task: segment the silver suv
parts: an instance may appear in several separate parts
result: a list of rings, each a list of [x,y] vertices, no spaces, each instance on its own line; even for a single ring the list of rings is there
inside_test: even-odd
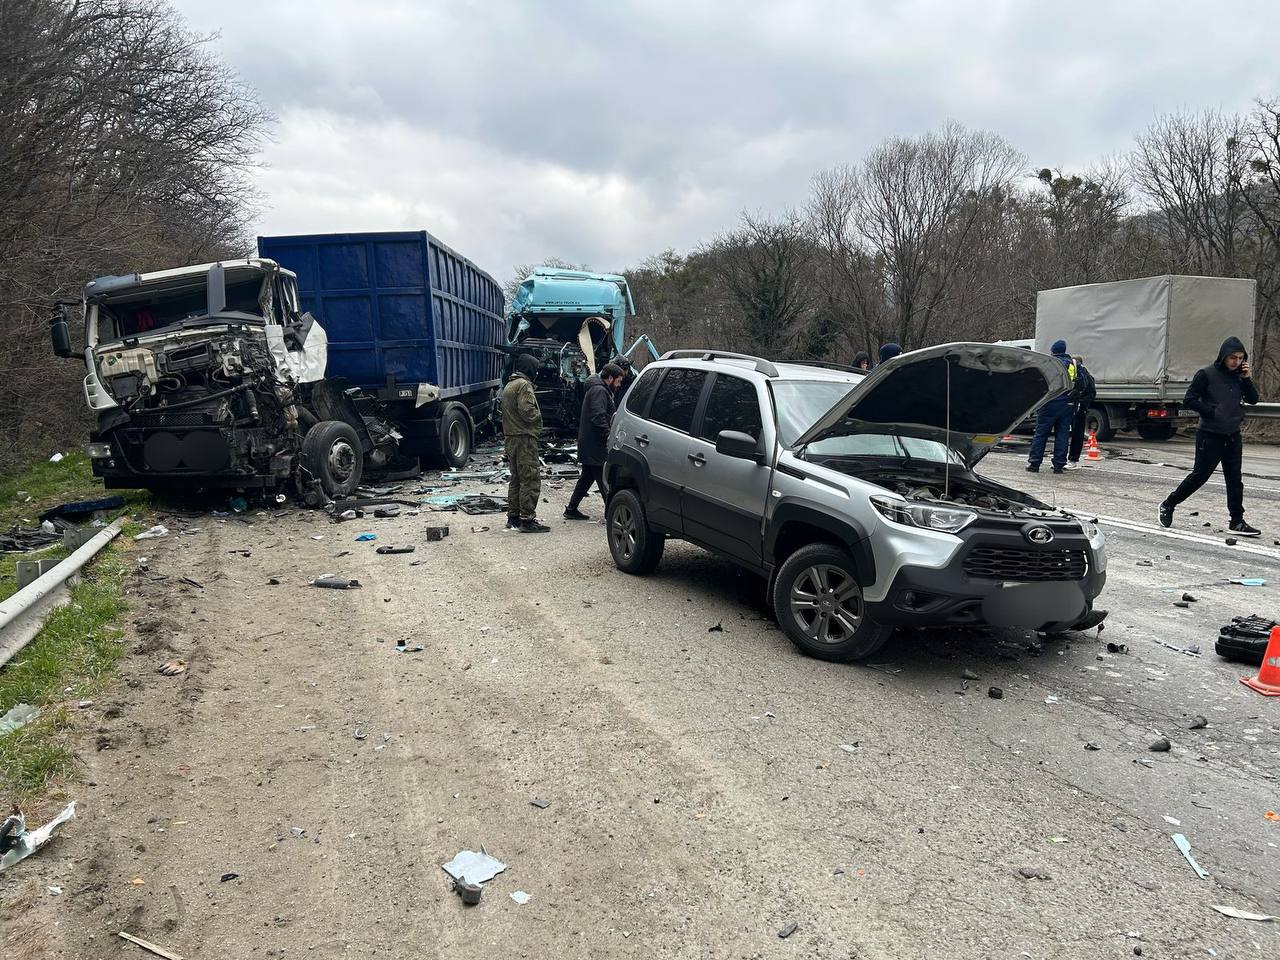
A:
[[[978,343],[953,343],[900,355],[867,374],[833,366],[783,362],[712,351],[678,351],[648,365],[628,393],[612,425],[606,469],[608,541],[615,564],[624,572],[643,575],[656,569],[667,537],[686,539],[767,577],[770,601],[783,630],[802,651],[817,657],[844,662],[869,657],[898,625],[1018,625],[1055,633],[1094,626],[1107,615],[1093,606],[1106,580],[1105,540],[1097,525],[975,474],[974,467],[1010,428],[1069,385],[1059,361],[1025,349]]]

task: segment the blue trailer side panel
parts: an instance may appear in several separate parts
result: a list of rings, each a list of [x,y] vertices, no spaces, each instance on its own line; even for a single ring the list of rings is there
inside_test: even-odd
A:
[[[487,274],[424,231],[258,237],[258,253],[297,273],[302,308],[311,312],[325,329],[329,340],[328,375],[344,377],[368,391],[395,386],[390,397],[415,395],[417,384],[432,384],[446,397],[499,386],[503,359],[503,299],[499,285]]]

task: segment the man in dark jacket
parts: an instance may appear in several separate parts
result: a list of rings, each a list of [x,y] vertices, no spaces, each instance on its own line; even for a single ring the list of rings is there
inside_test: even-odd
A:
[[[579,505],[594,483],[604,497],[603,468],[607,458],[607,441],[611,422],[615,409],[614,392],[623,380],[623,369],[610,362],[599,373],[588,378],[580,417],[578,435],[578,458],[581,471],[563,516],[571,520],[586,520],[591,518],[579,510]]]
[[[881,346],[879,352],[879,363],[884,363],[902,353],[903,349],[900,345],[894,342],[889,342]]]
[[[1081,357],[1074,357],[1075,371],[1070,398],[1072,409],[1071,433],[1067,469],[1074,469],[1078,467],[1086,434],[1086,423],[1088,411],[1096,399],[1096,383]]]
[[[1243,404],[1257,404],[1259,397],[1252,380],[1247,352],[1241,340],[1230,336],[1222,344],[1216,362],[1196,371],[1183,403],[1201,415],[1195,443],[1195,458],[1192,471],[1159,507],[1159,520],[1162,526],[1171,527],[1175,508],[1201,487],[1221,462],[1230,518],[1229,530],[1238,536],[1259,537],[1260,531],[1244,522],[1242,470],[1242,444],[1240,428],[1244,418]]]
[[[1055,474],[1063,473],[1067,458],[1072,417],[1071,394],[1070,389],[1047,402],[1037,410],[1035,431],[1026,468],[1027,472],[1038,472],[1044,457],[1050,432],[1054,433],[1054,448],[1051,468]],[[1071,358],[1067,354],[1067,346],[1064,340],[1059,339],[1051,345],[1051,355],[1061,363],[1070,375],[1074,368]]]

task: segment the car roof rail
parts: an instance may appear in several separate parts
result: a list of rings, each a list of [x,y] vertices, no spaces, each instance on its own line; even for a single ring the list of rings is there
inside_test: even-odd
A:
[[[775,377],[779,375],[777,368],[768,360],[750,355],[721,351],[699,350],[674,350],[661,355],[660,360],[687,359],[698,359],[706,361],[725,359],[744,360],[754,362],[755,370],[766,376]]]
[[[851,365],[830,361],[795,359],[786,358],[776,362],[798,365],[815,367],[836,370],[844,372],[868,372]]]

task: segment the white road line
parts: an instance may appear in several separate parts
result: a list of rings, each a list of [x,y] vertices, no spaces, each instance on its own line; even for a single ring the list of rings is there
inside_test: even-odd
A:
[[[1171,539],[1224,548],[1232,551],[1257,555],[1280,562],[1280,551],[1265,548],[1240,541],[1234,546],[1228,546],[1221,540],[1183,533],[1169,529],[1141,524],[1125,519],[1098,515],[1086,510],[1081,510],[1068,507],[1060,507],[1081,517],[1096,517],[1097,521],[1103,524],[1145,534],[1155,535]]]

